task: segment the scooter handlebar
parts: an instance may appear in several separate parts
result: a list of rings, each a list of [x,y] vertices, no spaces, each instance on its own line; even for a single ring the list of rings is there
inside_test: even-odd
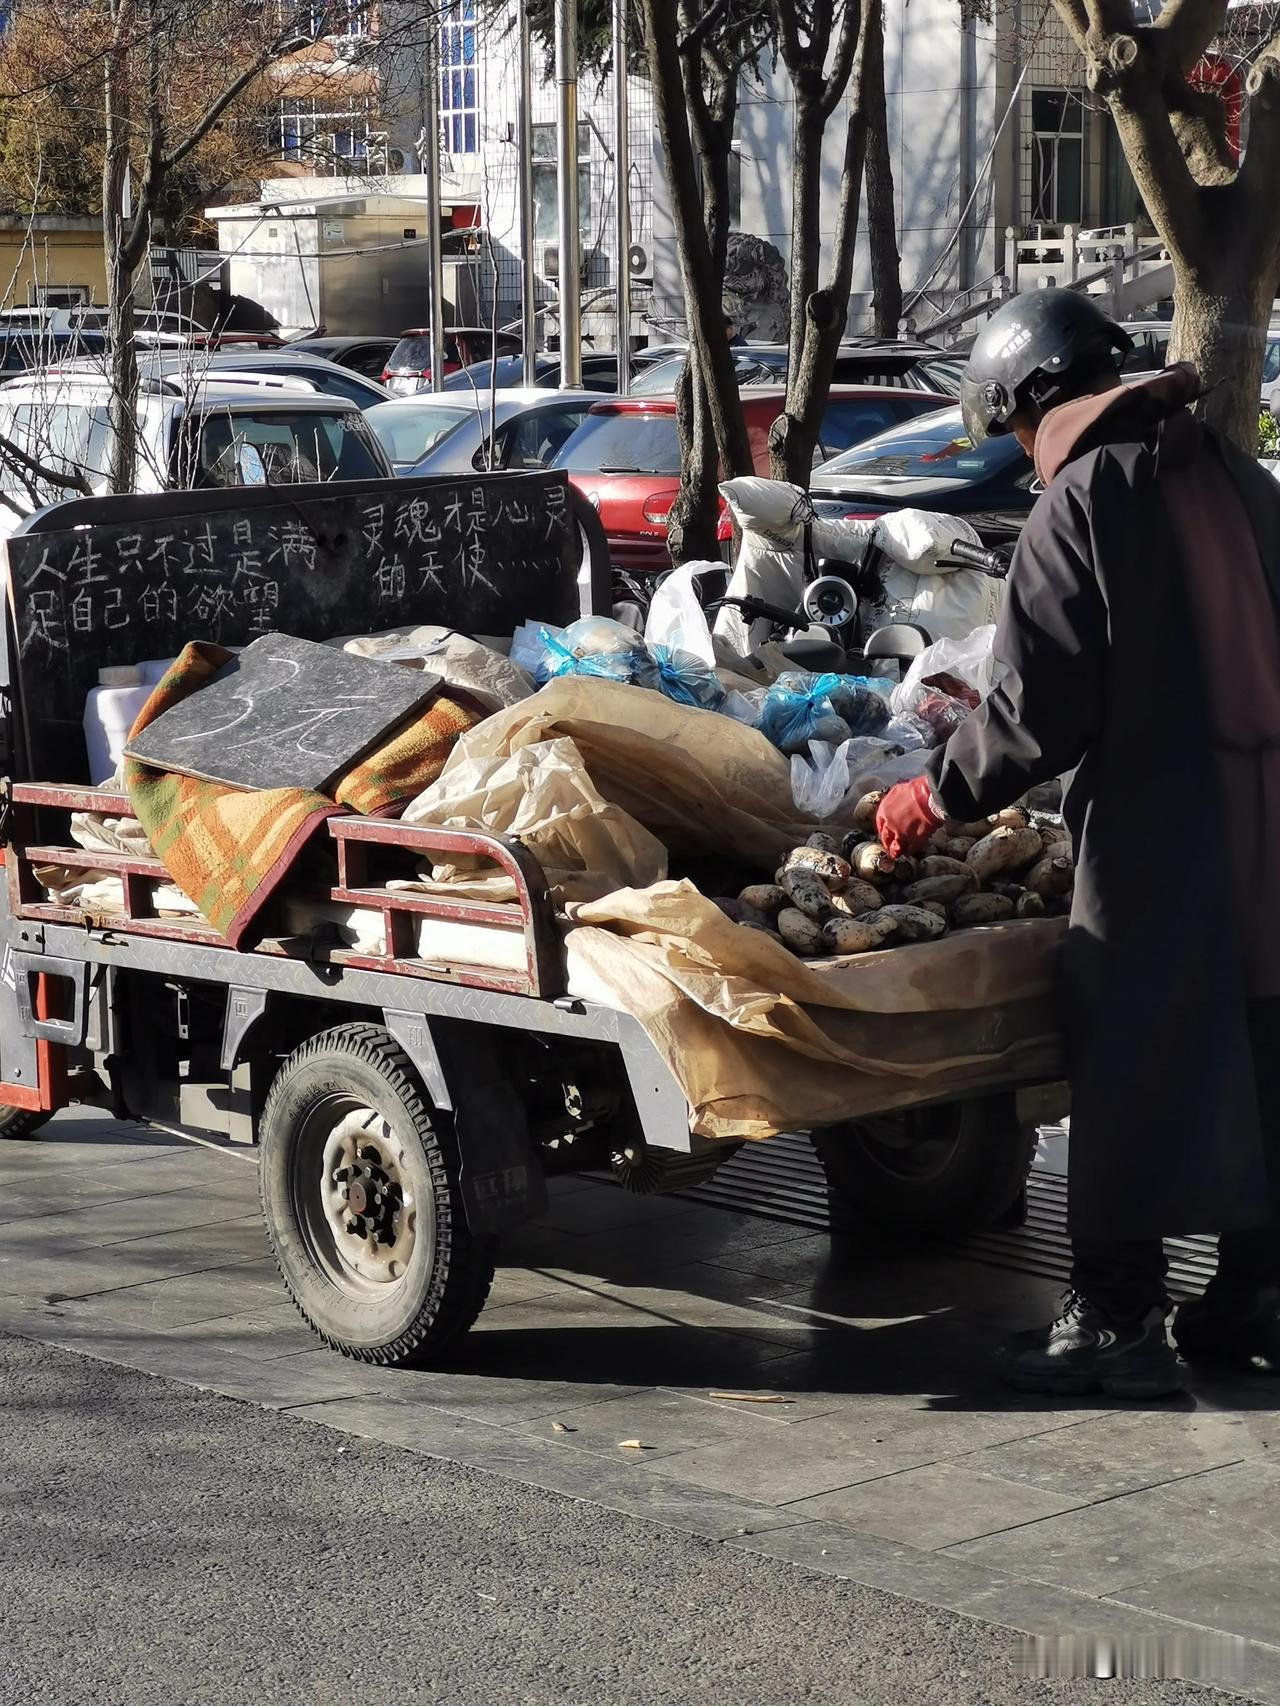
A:
[[[962,540],[953,540],[946,554],[954,560],[995,578],[1005,578],[1010,570],[1011,549],[998,547],[990,549]]]

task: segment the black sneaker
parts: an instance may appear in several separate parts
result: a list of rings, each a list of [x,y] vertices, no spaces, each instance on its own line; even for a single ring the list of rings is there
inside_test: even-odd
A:
[[[1047,1327],[1016,1336],[1010,1343],[1003,1370],[1006,1379],[1022,1390],[1073,1395],[1095,1392],[1122,1398],[1153,1398],[1183,1390],[1185,1375],[1166,1333],[1164,1306],[1154,1308],[1134,1324],[1120,1324],[1075,1292],[1069,1293],[1061,1316]]]
[[[1212,1284],[1205,1296],[1182,1303],[1175,1313],[1171,1332],[1181,1354],[1190,1360],[1218,1361],[1251,1370],[1269,1373],[1280,1373],[1280,1287],[1263,1288],[1244,1299],[1221,1294],[1215,1299]]]

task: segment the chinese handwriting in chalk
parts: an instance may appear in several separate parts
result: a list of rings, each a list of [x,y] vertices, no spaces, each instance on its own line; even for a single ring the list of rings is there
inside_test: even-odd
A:
[[[152,624],[162,620],[172,623],[178,620],[178,604],[176,592],[168,586],[159,587],[148,585],[143,590],[140,597],[139,604],[144,621]]]
[[[395,539],[411,546],[418,543],[433,546],[439,543],[441,536],[440,524],[433,518],[431,502],[426,497],[415,496],[397,512],[394,528]]]
[[[366,552],[371,558],[382,555],[382,539],[385,526],[385,515],[386,507],[384,503],[378,503],[365,508],[361,520],[361,530]]]
[[[286,520],[281,524],[279,538],[274,548],[270,553],[270,561],[281,559],[286,563],[296,562],[310,572],[316,568],[317,541],[310,527],[304,521]]]
[[[402,561],[397,557],[386,560],[378,567],[373,578],[378,591],[380,601],[384,603],[402,599],[404,594],[406,581],[405,567]]]

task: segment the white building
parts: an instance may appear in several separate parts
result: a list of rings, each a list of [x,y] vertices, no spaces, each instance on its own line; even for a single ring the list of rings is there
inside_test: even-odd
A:
[[[989,21],[975,15],[982,8],[949,0],[884,0],[886,102],[903,286],[909,301],[924,290],[915,312],[922,324],[953,304],[990,295],[1007,268],[1006,230],[1021,238],[1060,236],[1064,227],[1107,228],[1143,221],[1141,205],[1109,117],[1085,87],[1082,61],[1050,6],[1001,5]],[[766,238],[787,258],[791,236],[790,175],[794,113],[789,80],[781,64],[743,82],[740,101],[735,228]],[[684,315],[664,193],[655,224],[655,311],[675,321]],[[848,102],[829,121],[824,162],[823,237],[827,245],[833,236]],[[849,327],[858,331],[869,323],[871,280],[864,205],[853,279]],[[1208,57],[1203,78],[1239,102],[1239,73]]]
[[[350,29],[281,69],[280,81],[281,178],[264,181],[256,202],[208,210],[219,231],[219,250],[230,255],[231,290],[261,301],[285,327],[325,324],[329,332],[395,332],[426,319],[425,179],[422,175],[424,54],[390,0],[380,6],[381,37],[366,36],[367,9],[353,0]],[[452,0],[439,25],[442,203],[448,237],[446,295],[457,323],[488,323],[496,302],[499,325],[518,324],[521,307],[519,196],[519,70],[514,5],[505,19],[476,22],[474,0]],[[604,349],[614,344],[616,161],[612,80],[586,71],[580,80],[579,166],[585,331]],[[556,90],[545,69],[546,50],[534,44],[534,258],[544,335],[554,338],[559,252],[556,187]],[[630,201],[634,270],[640,284],[633,330],[642,331],[643,293],[652,245],[652,109],[647,82],[630,80]],[[362,269],[336,258],[343,250]]]

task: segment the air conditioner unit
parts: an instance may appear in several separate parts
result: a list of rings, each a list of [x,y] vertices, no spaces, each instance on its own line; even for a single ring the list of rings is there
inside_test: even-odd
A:
[[[416,153],[411,150],[398,147],[390,147],[387,151],[387,170],[389,174],[417,174],[421,168]]]
[[[632,281],[652,283],[653,275],[652,263],[648,251],[640,244],[636,243],[631,245],[628,252],[629,274]]]
[[[547,244],[542,251],[542,276],[548,280],[558,280],[560,275],[559,248],[558,244]],[[586,282],[589,264],[589,257],[583,254],[580,265],[581,281]]]

